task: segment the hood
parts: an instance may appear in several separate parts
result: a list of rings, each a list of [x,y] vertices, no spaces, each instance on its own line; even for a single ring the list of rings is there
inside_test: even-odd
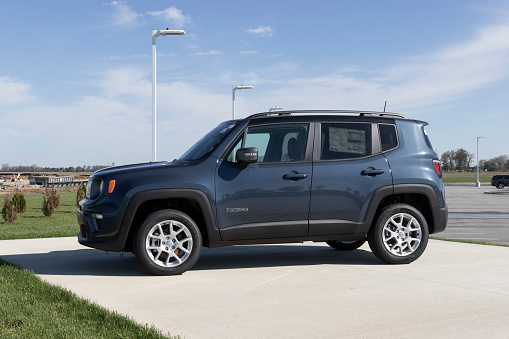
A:
[[[122,174],[137,171],[135,172],[144,171],[149,171],[156,170],[168,167],[176,167],[185,166],[186,163],[179,161],[167,162],[166,160],[161,162],[151,162],[135,164],[131,164],[112,167],[108,167],[97,171],[92,174],[91,177],[98,175],[101,176],[107,176],[117,174]]]

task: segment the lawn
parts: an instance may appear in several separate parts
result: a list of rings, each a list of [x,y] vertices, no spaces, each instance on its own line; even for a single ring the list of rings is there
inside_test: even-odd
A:
[[[0,260],[0,338],[168,338],[155,328],[140,325],[126,317],[107,310],[80,298],[65,289],[53,286],[41,280],[32,273]],[[76,192],[64,192],[59,192],[61,204],[52,216],[46,217],[42,212],[43,194],[25,195],[27,206],[27,212],[19,215],[13,223],[0,222],[0,240],[76,236],[79,230],[76,218]],[[2,205],[5,197],[0,197]]]
[[[0,338],[168,338],[158,330],[153,327],[143,326],[138,324],[126,317],[79,298],[72,293],[62,288],[54,286],[41,280],[32,273],[0,260]]]
[[[52,216],[46,217],[41,210],[43,202],[43,195],[39,194],[25,195],[27,206],[27,212],[22,214],[18,213],[15,221],[11,223],[7,223],[2,220],[0,223],[0,240],[16,239],[42,238],[75,236],[79,231],[79,227],[77,223],[76,213],[78,208],[76,204],[76,192],[60,192],[60,205]],[[4,197],[0,197],[0,202],[3,207]]]
[[[442,181],[445,183],[475,183],[477,180],[477,172],[461,172],[463,173],[455,172],[447,172],[449,173],[444,172],[443,174]],[[498,174],[507,175],[509,172],[479,172],[479,181],[487,183],[491,182],[491,178],[495,175],[500,175]]]

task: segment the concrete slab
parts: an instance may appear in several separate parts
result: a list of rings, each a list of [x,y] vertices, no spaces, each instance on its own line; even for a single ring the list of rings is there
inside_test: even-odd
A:
[[[0,241],[0,255],[2,259],[33,271],[44,280],[64,287],[89,300],[132,317],[140,323],[154,324],[159,329],[190,338],[351,338],[420,338],[441,337],[456,338],[507,337],[509,330],[509,248],[455,243],[431,240],[423,256],[412,264],[397,266],[383,264],[374,257],[366,244],[356,251],[342,252],[331,249],[326,245],[314,243],[233,247],[205,250],[194,269],[180,276],[159,277],[146,274],[131,253],[121,258],[116,254],[81,247],[74,238],[56,238]]]

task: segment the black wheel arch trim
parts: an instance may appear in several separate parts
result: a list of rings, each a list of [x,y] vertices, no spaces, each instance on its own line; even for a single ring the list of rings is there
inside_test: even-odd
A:
[[[136,193],[130,198],[126,208],[117,234],[111,239],[91,239],[87,240],[81,239],[80,243],[84,245],[104,250],[113,251],[123,251],[126,247],[126,242],[132,227],[132,223],[140,205],[145,202],[151,200],[178,198],[194,200],[199,205],[202,212],[208,239],[213,242],[221,240],[219,231],[217,228],[211,204],[205,193],[196,189],[158,189],[154,190],[143,191]]]
[[[390,186],[385,186],[380,188],[374,193],[368,208],[364,221],[362,231],[367,232],[371,226],[379,205],[382,200],[389,196],[394,196],[402,194],[421,194],[427,197],[433,216],[433,230],[430,226],[430,233],[437,233],[442,231],[445,229],[447,222],[447,216],[448,210],[445,204],[441,207],[435,191],[432,186],[424,184],[397,184]]]

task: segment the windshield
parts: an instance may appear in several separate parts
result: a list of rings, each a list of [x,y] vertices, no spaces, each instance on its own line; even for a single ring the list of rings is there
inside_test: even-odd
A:
[[[223,122],[207,134],[195,144],[186,152],[178,159],[181,161],[190,161],[197,160],[203,157],[211,152],[230,132],[236,125],[236,123],[230,122]]]

